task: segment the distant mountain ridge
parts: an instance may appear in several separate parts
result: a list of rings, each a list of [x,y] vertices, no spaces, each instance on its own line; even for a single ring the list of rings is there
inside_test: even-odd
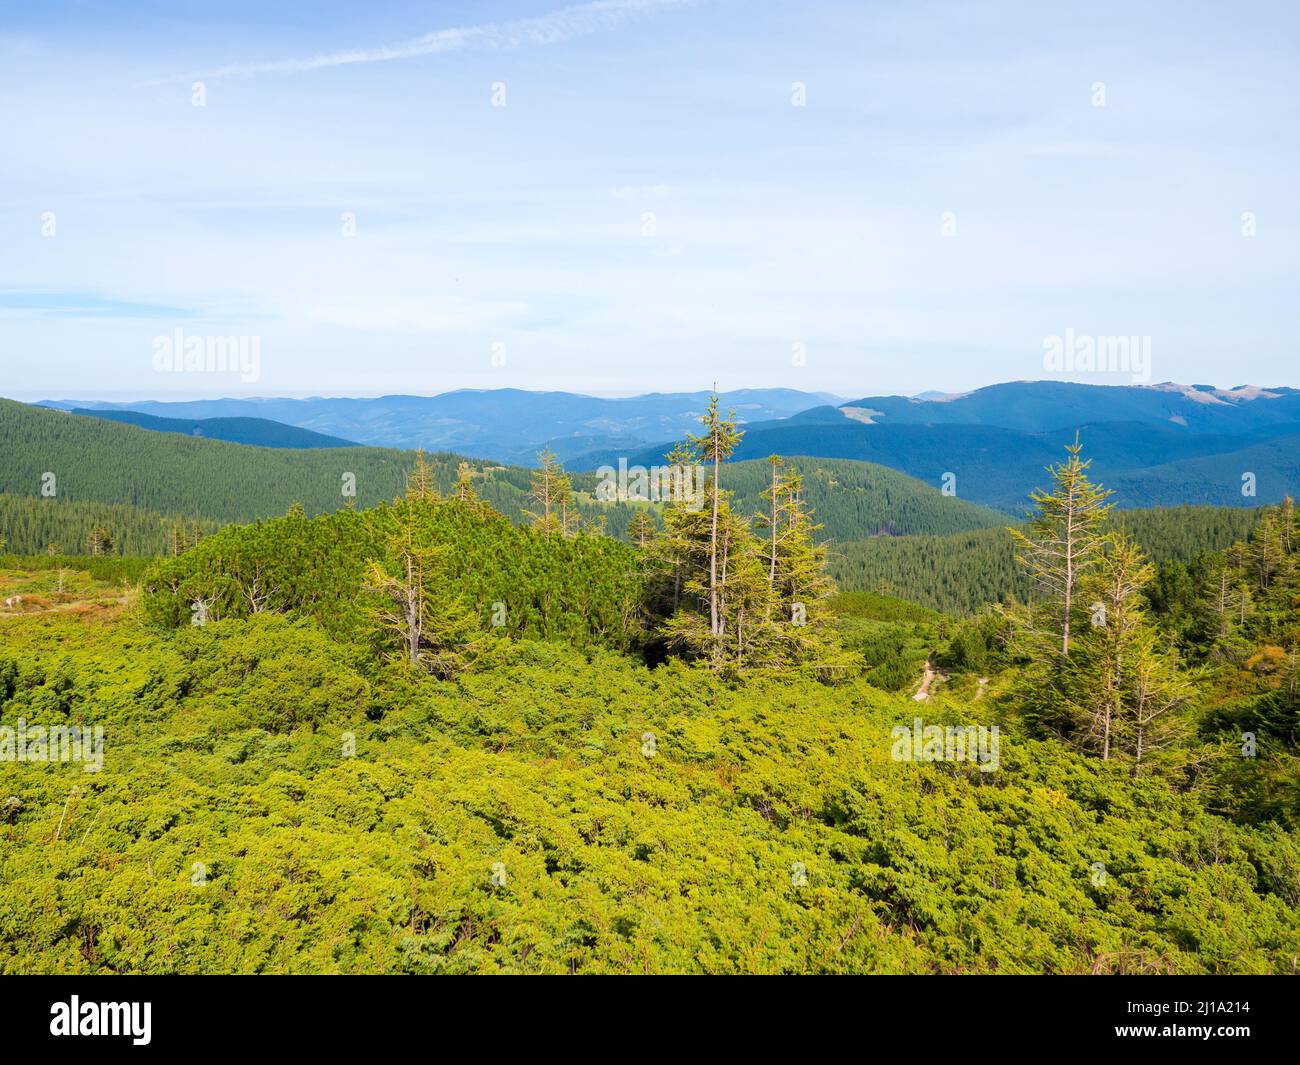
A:
[[[872,424],[978,424],[1034,432],[1048,431],[1089,422],[1130,421],[1168,422],[1195,432],[1239,432],[1287,423],[1300,423],[1300,390],[1285,387],[1262,389],[1251,385],[1222,390],[1209,385],[1181,385],[1170,381],[1154,385],[1092,385],[1053,381],[1023,381],[990,385],[964,394],[931,398],[888,396],[869,396],[838,405],[839,409],[872,413]]]
[[[266,419],[367,445],[409,449],[442,450],[519,465],[535,465],[537,452],[549,446],[562,460],[603,446],[630,450],[694,431],[710,393],[658,393],[614,399],[559,392],[531,392],[514,389],[454,391],[430,397],[394,395],[375,398],[225,399],[186,402],[141,401],[133,403],[46,401],[40,406],[95,411],[132,411],[171,419],[252,418]],[[746,421],[777,420],[815,406],[844,402],[840,396],[786,389],[744,389],[721,394],[724,403]]]
[[[816,406],[785,419],[750,423],[735,456],[743,460],[775,453],[864,460],[900,470],[930,485],[948,484],[960,497],[1016,515],[1024,511],[1028,489],[1045,483],[1044,467],[1061,459],[1064,445],[1079,435],[1097,478],[1116,490],[1116,501],[1126,508],[1191,503],[1246,507],[1277,501],[1300,488],[1300,389],[1243,387],[1227,390],[1204,385],[1103,386],[1041,381],[998,384],[963,394],[935,397],[869,396],[842,404]],[[649,465],[661,461],[668,441],[627,455],[628,462]],[[611,451],[599,449],[573,458],[573,468],[592,468],[610,462]],[[1247,473],[1255,495],[1243,493]]]

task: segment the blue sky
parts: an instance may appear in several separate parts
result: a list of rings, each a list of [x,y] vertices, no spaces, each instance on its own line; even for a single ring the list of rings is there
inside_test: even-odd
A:
[[[808,3],[728,0],[336,4],[54,3],[0,5],[0,391],[15,398],[188,398],[227,395],[433,393],[461,387],[555,388],[608,395],[708,387],[784,386],[856,395],[964,390],[994,381],[1044,377],[1044,338],[1067,334],[1150,337],[1152,380],[1299,385],[1296,174],[1300,151],[1300,22],[1293,3]],[[255,336],[261,347],[260,376],[155,372],[153,341],[181,329],[189,336]],[[1076,374],[1072,379],[1127,383],[1126,376]]]

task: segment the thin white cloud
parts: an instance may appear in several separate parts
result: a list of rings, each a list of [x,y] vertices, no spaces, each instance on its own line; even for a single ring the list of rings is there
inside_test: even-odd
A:
[[[470,48],[511,48],[558,43],[613,27],[630,19],[663,9],[687,6],[699,0],[594,0],[546,13],[537,17],[439,30],[387,46],[347,50],[305,58],[294,58],[272,61],[234,63],[176,78],[157,79],[148,85],[175,81],[206,80],[274,74],[296,74],[349,65],[385,62],[458,51]]]

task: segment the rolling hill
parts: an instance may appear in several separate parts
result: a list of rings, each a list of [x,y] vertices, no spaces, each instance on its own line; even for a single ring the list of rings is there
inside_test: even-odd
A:
[[[802,473],[806,498],[822,525],[821,538],[838,541],[870,536],[892,537],[920,533],[950,533],[1004,526],[1006,516],[964,500],[943,495],[939,490],[884,466],[853,460],[792,456],[786,460]],[[770,480],[770,466],[765,457],[730,463],[723,467],[723,484],[735,493],[735,504],[742,513],[756,514],[766,506],[760,495]]]
[[[50,502],[93,502],[127,505],[161,513],[240,523],[281,514],[296,501],[312,514],[335,510],[349,501],[343,494],[344,474],[355,475],[356,506],[373,506],[401,492],[413,456],[388,449],[359,447],[297,450],[259,447],[177,434],[160,433],[130,425],[0,400],[0,492],[39,497],[51,474],[55,493]],[[439,455],[431,459],[448,482],[455,465],[455,456]]]

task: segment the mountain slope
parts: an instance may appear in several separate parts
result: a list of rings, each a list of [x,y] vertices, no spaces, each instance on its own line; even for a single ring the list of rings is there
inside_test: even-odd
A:
[[[357,506],[374,505],[402,492],[412,456],[396,451],[363,447],[295,450],[252,447],[230,442],[155,432],[129,425],[0,400],[0,492],[41,497],[43,485],[52,483],[55,493],[49,503],[84,501],[128,505],[157,512],[241,522],[281,514],[296,501],[313,514],[336,509],[349,501],[343,496],[344,474],[355,474]],[[448,478],[454,463],[451,455],[435,458]]]
[[[794,421],[789,425],[766,423],[748,430],[733,454],[738,461],[772,454],[813,456],[822,459],[851,459],[893,468],[935,489],[943,487],[945,474],[955,474],[956,496],[976,503],[1012,509],[1041,478],[1043,467],[1059,458],[1059,448],[1036,436],[993,427],[958,425],[937,426],[903,425],[884,427],[869,426],[841,419],[836,423],[814,420]],[[664,444],[636,452],[627,458],[630,464],[652,465],[663,461]],[[609,455],[594,454],[574,459],[575,468],[588,467],[609,461]]]
[[[1300,391],[1287,388],[1222,390],[1201,385],[1105,386],[1041,381],[996,384],[964,395],[865,397],[835,407],[822,395],[780,389],[739,391],[722,395],[723,408],[734,407],[747,432],[735,458],[758,459],[773,453],[870,462],[896,469],[931,487],[947,486],[963,499],[1017,515],[1024,512],[1028,491],[1044,482],[1044,467],[1059,460],[1064,446],[1079,432],[1096,476],[1117,488],[1116,502],[1127,507],[1203,502],[1240,506],[1275,501],[1297,488],[1296,456],[1300,454]],[[538,452],[549,446],[571,470],[591,470],[624,457],[632,465],[659,464],[668,443],[696,430],[706,393],[654,394],[623,399],[505,390],[451,392],[434,397],[390,396],[376,399],[222,400],[175,404],[141,403],[138,410],[151,416],[182,415],[184,419],[254,416],[358,441],[454,452],[521,466],[534,466]],[[1258,495],[1240,496],[1241,475],[1255,473]],[[88,409],[105,411],[125,405],[95,404]]]
[[[1039,432],[1091,422],[1164,422],[1196,432],[1247,432],[1276,425],[1300,422],[1300,391],[1288,388],[1226,390],[1174,384],[1115,386],[1081,384],[1057,381],[1024,381],[995,384],[956,397],[926,400],[895,396],[874,396],[851,401],[840,408],[856,411],[880,424],[971,424],[994,425],[1026,432]]]
[[[299,449],[357,447],[353,442],[263,418],[240,417],[196,419],[163,418],[135,411],[74,408],[73,414],[124,423],[157,432],[172,433],[257,446]]]
[[[1275,503],[1288,495],[1294,496],[1300,483],[1300,434],[1267,439],[1230,452],[1188,458],[1161,464],[1145,470],[1117,473],[1111,480],[1121,496],[1143,495],[1163,499],[1176,498],[1187,503],[1223,506],[1251,506],[1261,503]],[[1244,494],[1247,474],[1253,479],[1254,494]]]
[[[841,417],[832,422],[822,408],[788,420],[750,425],[735,454],[740,460],[774,453],[855,459],[892,467],[936,488],[950,482],[959,497],[1015,515],[1025,512],[1029,491],[1046,483],[1045,467],[1062,460],[1064,447],[1078,436],[1093,463],[1092,475],[1116,491],[1115,501],[1122,507],[1171,506],[1188,503],[1247,506],[1276,501],[1300,487],[1300,435],[1290,423],[1266,427],[1255,433],[1192,433],[1166,423],[1138,422],[1086,423],[1049,431],[1033,432],[975,424],[869,424]],[[662,461],[665,444],[633,452],[628,463],[650,465]],[[1257,473],[1258,496],[1241,496],[1241,475],[1248,470]],[[576,457],[574,468],[589,468],[609,460],[608,454],[596,453]]]
[[[951,533],[1006,525],[1006,515],[961,499],[943,495],[939,490],[884,466],[852,460],[826,459],[798,455],[785,458],[788,464],[798,469],[803,476],[805,497],[823,526],[822,538],[838,541],[870,536],[893,536],[920,533]],[[770,466],[765,457],[735,462],[723,466],[723,485],[735,493],[734,504],[744,514],[760,513],[767,505],[760,495],[770,482]]]

